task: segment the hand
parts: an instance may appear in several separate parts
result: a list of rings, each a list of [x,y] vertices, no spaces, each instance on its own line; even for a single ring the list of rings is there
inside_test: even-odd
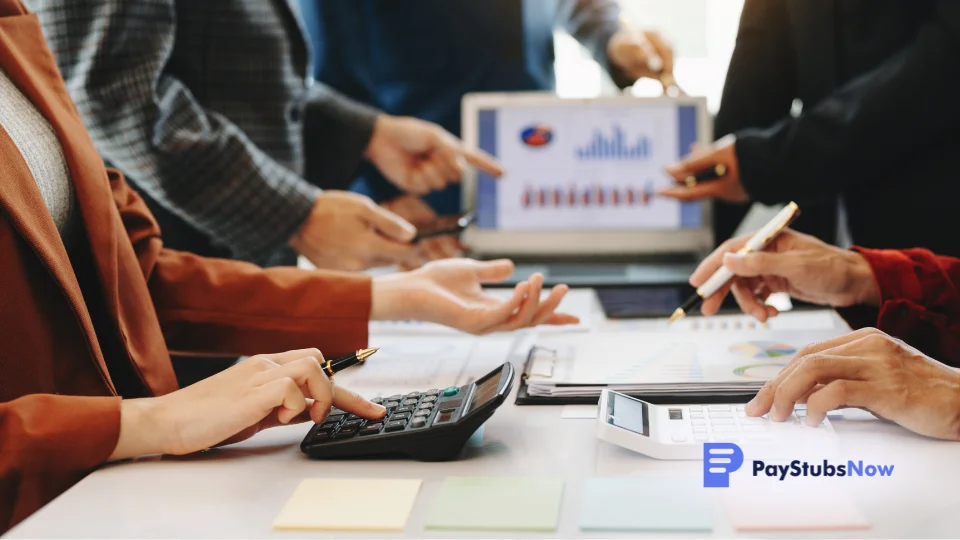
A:
[[[513,296],[507,301],[485,293],[481,286],[485,283],[501,283],[513,274],[514,267],[510,261],[481,262],[465,259],[453,259],[430,263],[419,270],[377,278],[374,282],[371,320],[406,320],[413,319],[443,324],[467,332],[480,335],[500,331],[508,331],[545,324],[550,325],[576,324],[580,321],[574,316],[554,312],[569,289],[564,285],[556,286],[542,303],[540,299],[544,276],[537,274],[515,287]]]
[[[416,230],[411,224],[374,203],[367,197],[349,192],[327,191],[319,195],[309,217],[290,242],[291,246],[319,268],[356,271],[378,266],[391,265],[411,257],[414,249],[410,241],[414,238]]]
[[[630,79],[637,80],[644,77],[658,80],[662,83],[672,79],[674,59],[672,46],[658,31],[640,31],[629,28],[623,28],[612,36],[608,43],[607,50],[607,56],[611,65],[617,68]]]
[[[255,356],[211,377],[181,390],[156,398],[126,400],[122,401],[120,438],[110,461],[157,453],[181,455],[243,440],[266,428],[311,420],[321,424],[333,406],[369,419],[382,419],[386,412],[382,406],[373,404],[357,394],[334,385],[321,370],[322,354],[316,349],[285,352],[281,354]]]
[[[499,164],[485,152],[466,149],[459,140],[437,125],[412,118],[381,115],[376,121],[373,134],[365,156],[395,185],[406,192],[420,195],[445,188],[447,184],[459,181],[467,163],[496,177],[502,176],[503,171]]]
[[[870,265],[862,255],[829,245],[815,238],[787,229],[771,242],[766,251],[743,255],[736,253],[749,241],[750,235],[727,241],[701,263],[690,279],[691,286],[700,287],[723,264],[737,276],[731,283],[703,302],[701,309],[704,314],[713,316],[718,310],[730,290],[743,310],[762,322],[778,314],[776,309],[763,303],[771,293],[785,292],[799,300],[834,307],[845,307],[862,304],[879,306],[880,293]]]
[[[426,262],[433,260],[461,257],[466,249],[455,235],[450,235],[425,239],[415,244],[415,249],[411,257],[397,263],[401,270],[412,270],[420,267]],[[407,195],[381,204],[386,208],[408,221],[419,229],[429,228],[435,225],[439,219],[436,213],[418,197]]]
[[[741,182],[738,160],[735,150],[736,138],[732,135],[720,139],[711,146],[704,149],[695,149],[691,155],[680,162],[666,167],[666,172],[682,185],[659,191],[659,195],[683,201],[694,201],[712,198],[716,198],[735,203],[747,202],[750,198]],[[683,185],[686,178],[720,164],[726,165],[728,173],[719,179],[700,183],[692,188]]]
[[[960,440],[960,372],[929,358],[910,346],[875,329],[865,329],[821,343],[809,346],[800,351],[775,379],[768,382],[746,408],[747,415],[760,416],[768,412],[772,421],[783,421],[791,414],[796,403],[807,402],[807,425],[818,426],[830,411],[844,407],[860,407],[920,434],[943,439]]]

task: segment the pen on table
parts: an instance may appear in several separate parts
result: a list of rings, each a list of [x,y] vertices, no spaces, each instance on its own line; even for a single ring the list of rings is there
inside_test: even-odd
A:
[[[334,359],[328,359],[322,366],[323,371],[327,376],[331,377],[345,369],[363,363],[368,358],[377,352],[380,348],[368,348],[359,350],[353,353]]]
[[[687,176],[684,180],[685,187],[692,188],[702,182],[712,181],[725,177],[729,169],[725,164],[717,164],[696,174]]]
[[[746,254],[763,250],[768,244],[788,227],[798,216],[800,212],[798,206],[795,202],[791,202],[769,222],[750,238],[745,246],[738,251],[739,254]],[[671,316],[669,322],[673,323],[681,319],[698,306],[706,299],[714,295],[731,280],[736,276],[723,265],[680,307]]]

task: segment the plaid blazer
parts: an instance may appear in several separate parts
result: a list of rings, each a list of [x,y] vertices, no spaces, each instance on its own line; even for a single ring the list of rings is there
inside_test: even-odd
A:
[[[287,242],[307,217],[321,186],[345,187],[353,176],[371,136],[375,112],[338,95],[309,79],[310,53],[294,3],[283,0],[25,0],[29,8],[37,14],[71,94],[102,157],[131,180],[158,215],[167,245],[200,253],[265,263],[293,261]],[[303,178],[307,168],[311,169],[314,185]]]

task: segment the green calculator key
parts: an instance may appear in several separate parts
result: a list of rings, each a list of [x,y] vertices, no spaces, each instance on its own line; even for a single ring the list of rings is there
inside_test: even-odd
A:
[[[444,390],[443,393],[444,396],[447,397],[456,395],[459,391],[459,387],[449,387]]]

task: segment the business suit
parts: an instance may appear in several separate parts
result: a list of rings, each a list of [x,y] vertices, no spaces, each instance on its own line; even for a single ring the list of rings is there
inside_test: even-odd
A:
[[[264,270],[246,263],[202,258],[163,247],[155,220],[118,173],[106,170],[65,88],[36,18],[17,0],[0,0],[0,67],[56,130],[74,184],[83,227],[82,239],[69,256],[28,167],[9,134],[0,127],[0,309],[0,475],[0,531],[7,530],[107,460],[117,442],[120,428],[120,397],[160,396],[178,388],[170,361],[170,350],[196,354],[243,355],[319,346],[333,355],[366,346],[371,290],[370,278],[332,273],[304,273],[289,269]]]
[[[391,114],[411,116],[436,123],[454,134],[460,135],[460,101],[467,92],[554,91],[554,31],[559,28],[571,33],[623,86],[633,83],[608,64],[607,43],[620,28],[618,2],[610,0],[299,0],[314,46],[317,79],[351,97]],[[368,164],[362,166],[355,189],[377,200],[388,200],[401,194],[381,173]],[[451,184],[447,189],[426,195],[425,200],[443,215],[460,212],[460,186]]]
[[[854,243],[867,247],[894,248],[925,247],[943,255],[960,255],[960,243],[954,234],[960,227],[960,176],[956,165],[960,148],[960,101],[955,98],[960,84],[960,3],[940,0],[746,0],[716,124],[717,136],[738,133],[736,148],[743,185],[754,200],[770,203],[798,200],[806,212],[797,226],[826,240],[835,241],[837,200],[843,198]],[[730,236],[746,210],[720,203],[716,209],[718,241]],[[804,106],[798,117],[789,115],[795,99]]]
[[[234,258],[265,264],[295,264],[295,256],[285,244],[304,222],[319,192],[318,187],[345,188],[358,167],[370,138],[376,113],[311,82],[308,76],[310,57],[296,10],[285,0],[27,0],[27,5],[39,17],[71,93],[98,148],[109,164],[121,170],[150,204],[171,246],[203,255]],[[308,174],[316,185],[303,179]]]

